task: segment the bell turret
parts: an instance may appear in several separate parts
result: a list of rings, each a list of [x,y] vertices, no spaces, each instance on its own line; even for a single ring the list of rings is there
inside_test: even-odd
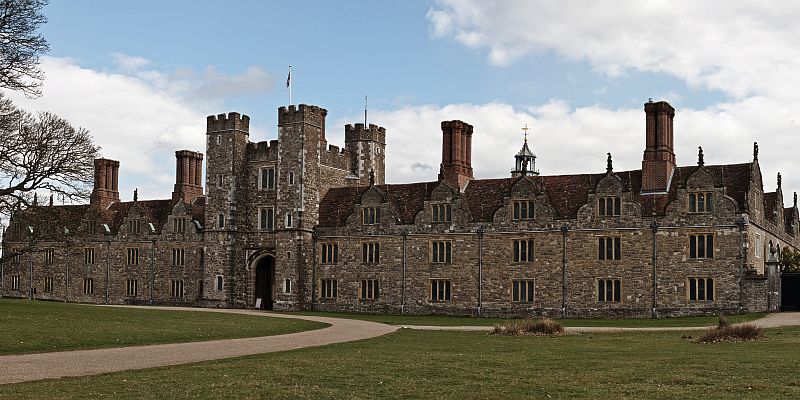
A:
[[[523,146],[519,152],[515,156],[515,168],[512,172],[512,177],[518,177],[522,175],[532,174],[533,175],[539,175],[539,172],[536,168],[535,162],[537,157],[530,149],[527,142],[528,130],[530,130],[526,124],[522,129],[524,133],[524,141]]]

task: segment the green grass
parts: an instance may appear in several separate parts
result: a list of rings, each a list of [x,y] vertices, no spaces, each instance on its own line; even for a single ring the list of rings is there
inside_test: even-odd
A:
[[[220,313],[99,307],[53,302],[1,299],[0,304],[0,354],[12,354],[165,343],[173,343],[219,339],[276,335],[320,328],[327,325],[309,321]]]
[[[528,398],[648,399],[697,398],[756,399],[800,397],[800,379],[796,372],[796,360],[800,359],[800,327],[767,330],[767,339],[755,342],[700,344],[685,338],[678,332],[567,335],[552,337],[501,337],[480,333],[403,330],[374,339],[292,351],[155,369],[122,372],[91,377],[73,378],[0,386],[0,399],[48,398],[57,399],[101,397],[119,399],[162,398],[188,399],[207,398],[304,398],[327,399],[376,398],[515,399]]]
[[[464,326],[491,326],[509,320],[500,318],[483,318],[428,315],[386,315],[328,312],[300,312],[292,314],[332,317],[365,320],[394,325]],[[618,318],[564,319],[553,319],[566,327],[691,327],[716,325],[718,317],[714,316],[699,316],[697,317],[685,317],[650,319],[646,318],[640,319],[630,318],[626,319]],[[765,316],[767,313],[755,313],[751,314],[733,315],[728,316],[728,320],[732,323],[751,321]]]

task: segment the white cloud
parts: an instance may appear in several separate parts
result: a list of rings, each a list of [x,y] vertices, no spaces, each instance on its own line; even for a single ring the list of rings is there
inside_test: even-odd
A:
[[[784,171],[784,189],[786,193],[800,186],[794,152],[800,145],[799,125],[796,111],[800,106],[800,49],[796,44],[800,39],[800,3],[788,1],[771,2],[768,8],[758,1],[604,1],[582,2],[506,0],[502,1],[460,0],[438,0],[428,13],[432,36],[451,39],[470,48],[487,50],[490,63],[502,66],[519,60],[525,56],[552,52],[567,59],[587,62],[597,70],[610,75],[619,75],[631,70],[673,75],[694,87],[721,91],[730,97],[730,101],[698,109],[678,109],[675,122],[675,142],[679,165],[694,163],[698,144],[704,146],[707,163],[746,162],[752,157],[752,141],[760,140],[760,160],[765,179],[765,190],[774,190],[776,170]],[[601,168],[600,155],[607,149],[614,153],[615,164],[627,169],[638,168],[644,143],[644,116],[641,110],[611,110],[594,107],[571,109],[555,101],[532,108],[539,118],[535,127],[544,143],[537,143],[543,172],[586,172],[593,164]],[[664,95],[672,101],[681,101],[675,92]],[[545,168],[550,158],[553,168]]]
[[[680,78],[692,85],[720,90],[738,98],[756,94],[795,99],[800,98],[795,89],[800,83],[800,49],[796,44],[800,39],[800,3],[791,1],[771,2],[768,7],[759,1],[620,1],[614,0],[583,2],[507,0],[503,1],[461,0],[439,0],[428,15],[434,37],[450,37],[467,46],[487,49],[490,62],[503,66],[529,54],[553,51],[570,59],[587,61],[597,69],[612,75],[620,74],[629,69],[670,74]]]
[[[112,52],[111,55],[115,63],[120,69],[128,71],[132,71],[137,70],[150,64],[150,60],[137,56],[132,56],[117,52]]]
[[[170,195],[174,181],[174,151],[180,149],[205,150],[205,113],[177,101],[167,94],[138,79],[124,75],[100,72],[81,67],[69,59],[43,58],[42,67],[47,74],[41,98],[32,100],[13,92],[8,94],[19,107],[32,111],[51,111],[62,116],[75,125],[89,129],[96,143],[102,147],[102,156],[120,161],[120,191],[123,198],[131,199],[134,186],[138,187],[141,198],[165,198]]]

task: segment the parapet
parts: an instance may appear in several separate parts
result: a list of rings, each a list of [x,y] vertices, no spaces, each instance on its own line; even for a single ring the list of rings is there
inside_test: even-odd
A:
[[[263,141],[255,143],[253,142],[248,143],[247,148],[247,156],[250,161],[264,161],[277,160],[278,156],[278,140],[272,140],[268,141]]]
[[[363,123],[356,123],[355,125],[349,124],[345,125],[345,142],[364,140],[376,141],[385,145],[385,138],[386,128],[378,126],[374,124],[369,124],[367,128]]]
[[[345,149],[341,149],[337,146],[333,145],[329,145],[327,150],[321,149],[320,161],[322,165],[349,171],[351,160],[351,152]]]
[[[294,105],[283,106],[278,109],[278,124],[279,126],[292,123],[305,122],[317,125],[324,128],[325,117],[327,116],[327,109],[312,105],[301,104],[297,106]]]
[[[236,112],[231,112],[227,114],[220,114],[216,116],[212,115],[207,117],[207,134],[217,133],[218,132],[234,130],[243,132],[249,134],[249,116],[240,114]]]

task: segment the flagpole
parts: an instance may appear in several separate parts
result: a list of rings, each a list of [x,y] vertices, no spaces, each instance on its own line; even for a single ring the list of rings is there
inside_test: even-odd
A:
[[[292,66],[290,64],[289,66],[289,72],[287,80],[287,84],[289,91],[289,105],[292,105],[292,97],[291,74],[291,70]]]
[[[364,122],[365,130],[368,126],[367,121],[367,96],[365,93],[365,100],[364,117]]]

